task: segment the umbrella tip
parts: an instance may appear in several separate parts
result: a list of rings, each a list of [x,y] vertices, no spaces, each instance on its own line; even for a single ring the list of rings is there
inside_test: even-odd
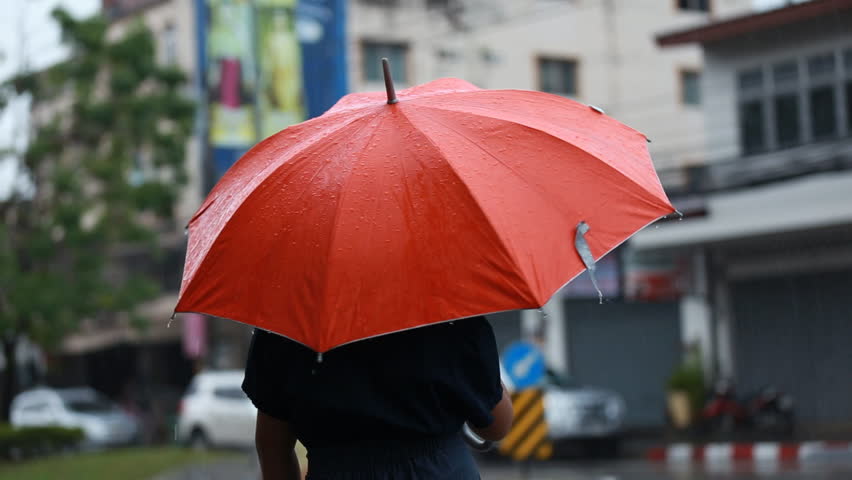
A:
[[[391,74],[389,62],[387,58],[382,58],[381,60],[383,72],[387,95],[387,104],[394,104],[398,102]]]
[[[589,108],[594,111],[601,114],[605,114],[605,111],[599,107],[593,105],[589,105]]]

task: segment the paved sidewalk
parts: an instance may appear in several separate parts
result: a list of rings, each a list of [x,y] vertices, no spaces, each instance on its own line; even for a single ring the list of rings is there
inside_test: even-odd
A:
[[[728,462],[732,461],[749,462],[780,462],[803,461],[830,458],[839,458],[852,459],[852,442],[824,442],[812,441],[797,443],[763,442],[751,443],[718,443],[698,444],[682,443],[653,448],[648,451],[647,458],[652,461],[673,462]]]
[[[159,475],[150,480],[260,480],[259,468],[254,456],[248,455],[239,457],[202,464],[197,464],[184,467],[178,470]]]
[[[771,465],[730,463],[726,465],[706,464],[674,464],[651,462],[644,460],[629,460],[590,462],[586,461],[555,461],[536,464],[526,476],[518,466],[503,462],[482,462],[481,467],[482,480],[720,480],[759,480],[772,479],[795,480],[847,480],[852,477],[852,462],[824,460],[787,465]],[[259,480],[257,465],[247,458],[235,458],[192,467],[157,477],[151,480]]]

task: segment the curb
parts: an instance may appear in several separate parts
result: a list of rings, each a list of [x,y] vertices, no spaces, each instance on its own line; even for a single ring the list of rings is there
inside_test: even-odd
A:
[[[806,460],[825,455],[839,455],[852,457],[852,442],[834,442],[812,441],[813,442],[791,443],[765,442],[753,443],[724,443],[692,444],[682,443],[649,449],[646,456],[648,460],[659,462],[715,462],[738,461],[773,462],[790,462]]]

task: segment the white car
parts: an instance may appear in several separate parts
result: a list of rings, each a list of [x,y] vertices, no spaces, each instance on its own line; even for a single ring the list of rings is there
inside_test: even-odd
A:
[[[39,388],[23,392],[16,396],[11,404],[10,421],[14,427],[37,426],[57,426],[83,429],[86,446],[98,447],[102,446],[123,445],[132,443],[138,438],[139,430],[138,422],[103,395],[88,387],[59,389]]]
[[[254,436],[257,411],[252,403],[241,389],[244,374],[242,370],[204,371],[194,377],[180,403],[177,435],[180,440],[197,448],[210,447],[229,447],[248,448],[254,446]]]
[[[540,386],[544,391],[544,410],[550,439],[556,443],[567,442],[575,442],[587,447],[603,450],[603,453],[614,454],[618,451],[626,410],[624,401],[618,393],[579,384],[569,378],[559,375],[548,369],[544,380]],[[501,364],[501,376],[506,387],[510,392],[514,390],[514,385]]]

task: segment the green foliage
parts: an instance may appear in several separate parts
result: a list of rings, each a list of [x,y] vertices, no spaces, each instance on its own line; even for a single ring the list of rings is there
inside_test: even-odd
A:
[[[700,358],[700,354],[696,351],[692,351],[681,365],[678,366],[669,378],[667,385],[670,391],[679,391],[687,393],[693,413],[699,411],[703,405],[706,391],[705,384],[704,373]]]
[[[84,439],[84,432],[78,428],[68,428],[51,426],[15,428],[3,423],[0,427],[0,457],[7,459],[27,458],[59,452],[79,446]]]
[[[88,452],[77,455],[60,455],[23,462],[0,464],[0,480],[43,480],[47,479],[78,480],[118,479],[123,480],[145,480],[162,477],[164,473],[192,464],[211,466],[221,460],[230,459],[237,460],[239,453],[222,451],[197,451],[192,449],[175,447],[137,447]]]
[[[33,195],[0,199],[0,333],[0,338],[14,340],[25,335],[50,348],[87,318],[111,318],[121,313],[141,327],[144,323],[135,308],[139,303],[159,295],[157,280],[138,268],[132,268],[126,252],[152,263],[159,258],[158,240],[163,232],[175,230],[172,211],[182,184],[186,182],[185,149],[194,118],[194,103],[182,95],[187,78],[179,69],[157,65],[154,36],[141,22],[131,26],[120,38],[107,41],[108,21],[100,16],[79,21],[60,8],[52,13],[70,53],[68,59],[42,72],[23,72],[0,86],[0,107],[17,94],[31,97],[33,109],[49,113],[33,117],[28,148],[19,155],[35,187]]]

